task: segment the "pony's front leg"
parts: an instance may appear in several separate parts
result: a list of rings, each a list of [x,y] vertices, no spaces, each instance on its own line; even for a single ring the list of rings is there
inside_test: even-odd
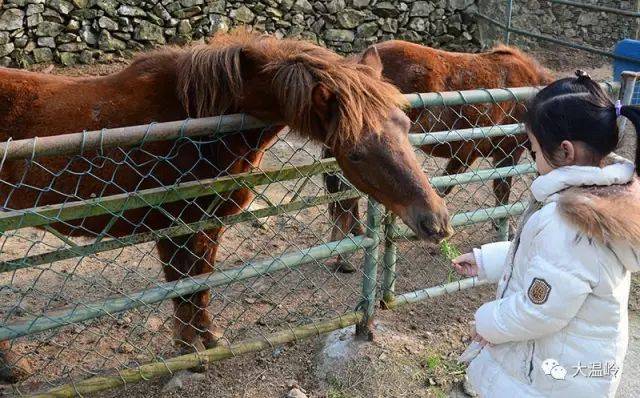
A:
[[[11,346],[9,341],[0,341],[0,383],[15,383],[25,379],[33,373],[31,366],[28,360],[15,351],[15,348]]]
[[[164,265],[164,272],[167,281],[173,281],[184,278],[212,272],[214,268],[215,257],[218,246],[218,238],[223,229],[219,228],[211,231],[201,232],[185,237],[163,239],[157,243],[160,257]],[[182,351],[191,352],[198,348],[199,336],[203,345],[208,348],[215,346],[222,336],[221,331],[213,327],[211,316],[207,309],[211,299],[210,290],[206,289],[189,295],[174,298],[174,338],[177,345]]]

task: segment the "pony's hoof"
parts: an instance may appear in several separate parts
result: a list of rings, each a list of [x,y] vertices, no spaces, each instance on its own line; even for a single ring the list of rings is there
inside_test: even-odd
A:
[[[9,383],[16,383],[24,380],[33,373],[32,367],[27,359],[19,356],[11,352],[0,352],[0,383],[6,384]]]
[[[360,236],[365,234],[365,233],[364,229],[360,223],[356,223],[352,229],[351,233],[355,236]]]
[[[199,339],[191,344],[186,343],[182,341],[176,341],[178,355],[184,355],[195,354],[199,352],[204,351],[205,348],[202,342]],[[201,373],[207,370],[207,363],[202,363],[199,365],[197,365],[192,368],[189,368],[189,371],[197,373]]]
[[[207,332],[203,333],[201,337],[204,347],[208,349],[214,348],[222,345],[223,341],[224,333],[224,329],[216,327],[211,327]]]

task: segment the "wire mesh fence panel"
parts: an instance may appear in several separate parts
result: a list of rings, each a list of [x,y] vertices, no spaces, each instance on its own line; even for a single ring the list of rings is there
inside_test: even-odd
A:
[[[259,150],[261,133],[252,143],[239,130],[216,135],[178,136],[169,140],[154,141],[152,125],[137,145],[102,148],[99,140],[73,155],[55,156],[36,146],[13,159],[5,153],[0,169],[0,232],[0,365],[24,372],[14,386],[17,393],[30,393],[66,385],[64,395],[101,389],[197,365],[199,356],[174,358],[179,355],[218,346],[220,351],[208,350],[207,360],[219,359],[354,324],[373,311],[373,304],[395,281],[395,293],[411,292],[460,280],[450,271],[449,260],[456,250],[463,252],[481,244],[507,238],[509,217],[522,212],[534,170],[526,150],[526,138],[520,124],[525,102],[537,89],[523,88],[407,96],[413,105],[411,142],[433,186],[444,195],[456,230],[445,246],[415,240],[411,231],[389,213],[382,217],[377,206],[352,189],[332,159],[323,159],[322,148],[284,129],[267,151]],[[326,190],[326,178],[333,175],[341,181],[339,188]],[[98,380],[98,387],[77,382],[97,376],[114,376]],[[384,270],[392,263],[395,273]]]
[[[12,217],[16,227],[44,223],[44,229],[29,227],[6,230],[1,237],[0,312],[4,334],[28,334],[43,324],[60,327],[8,340],[14,366],[29,365],[27,377],[16,386],[25,393],[173,357],[192,348],[211,347],[218,343],[229,344],[352,312],[360,298],[362,274],[340,275],[325,261],[335,250],[325,245],[331,221],[321,205],[326,199],[321,175],[310,173],[305,167],[319,159],[319,147],[286,131],[264,155],[263,163],[253,171],[266,177],[256,183],[232,176],[235,163],[257,161],[233,148],[241,133],[218,138],[180,138],[160,147],[154,143],[65,157],[5,161],[4,167],[19,171],[0,180],[5,220]],[[229,280],[238,272],[256,272],[256,278],[237,277],[237,283],[225,285],[225,270]],[[99,204],[67,214],[63,210],[91,199]],[[194,282],[177,295],[169,279]],[[225,149],[235,160],[223,168],[212,161],[224,155]],[[219,143],[215,157],[208,153],[213,143]],[[216,184],[216,177],[225,177],[226,188]],[[214,285],[209,298],[204,290],[208,283]],[[182,351],[173,347],[174,336],[180,343]],[[361,252],[352,258],[363,262]],[[53,211],[41,206],[58,205]],[[352,240],[353,251],[360,241]],[[245,206],[249,212],[237,214]],[[156,295],[144,294],[150,288]],[[92,314],[102,317],[88,320]],[[178,297],[172,305],[170,297]]]

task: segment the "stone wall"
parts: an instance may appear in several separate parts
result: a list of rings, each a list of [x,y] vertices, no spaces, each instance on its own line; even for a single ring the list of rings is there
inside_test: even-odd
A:
[[[512,12],[512,27],[533,33],[546,35],[572,43],[585,44],[602,49],[611,50],[618,41],[624,38],[637,38],[639,33],[640,19],[632,18],[599,11],[589,11],[572,6],[555,4],[542,0],[514,0]],[[506,24],[507,6],[507,0],[477,0],[479,12]],[[583,3],[592,4],[616,9],[636,11],[640,10],[640,0],[582,0]],[[479,20],[481,40],[485,45],[490,45],[496,42],[504,40],[504,31],[486,22]],[[516,34],[511,34],[511,43],[526,48],[539,47],[543,42]]]
[[[200,40],[219,30],[226,30],[233,25],[249,25],[261,31],[266,31],[281,37],[287,36],[312,40],[344,53],[360,51],[370,44],[393,37],[458,50],[478,48],[477,26],[469,11],[474,7],[474,0],[432,0],[428,1],[400,0],[383,1],[373,0],[333,0],[329,1],[289,0],[232,1],[228,0],[0,0],[0,65],[25,66],[32,63],[59,62],[66,65],[111,60],[151,46]]]

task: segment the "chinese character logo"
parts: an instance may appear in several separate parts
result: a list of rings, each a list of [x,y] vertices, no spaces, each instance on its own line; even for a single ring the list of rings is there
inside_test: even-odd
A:
[[[575,377],[579,374],[584,377],[609,377],[614,379],[618,376],[620,369],[617,364],[613,361],[608,361],[603,364],[602,362],[593,362],[587,365],[583,365],[581,361],[577,365],[573,367],[576,371],[572,377]]]
[[[567,372],[565,368],[561,366],[557,360],[550,358],[543,361],[541,366],[543,371],[545,375],[551,376],[554,380],[565,380]]]

